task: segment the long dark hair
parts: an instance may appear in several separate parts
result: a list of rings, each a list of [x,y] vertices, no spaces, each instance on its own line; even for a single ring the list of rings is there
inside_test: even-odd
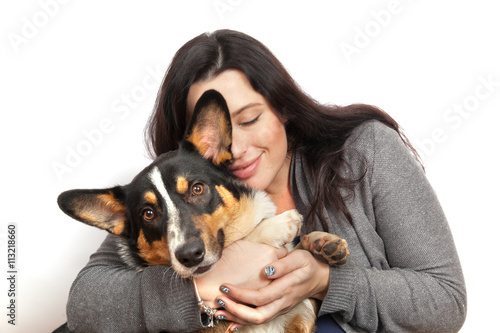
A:
[[[287,72],[284,67],[265,45],[247,35],[233,30],[219,30],[214,32],[200,35],[189,41],[177,51],[167,71],[146,131],[146,141],[151,155],[155,156],[177,148],[186,128],[186,100],[191,85],[198,81],[212,78],[229,69],[237,69],[245,74],[254,90],[266,98],[275,111],[287,118],[286,129],[289,149],[294,152],[301,152],[305,157],[314,181],[314,196],[306,219],[309,225],[316,216],[324,226],[328,230],[322,207],[332,206],[344,213],[348,220],[352,220],[340,191],[341,187],[347,189],[352,193],[358,179],[349,179],[341,176],[341,170],[347,166],[344,157],[343,146],[353,129],[365,121],[375,119],[396,130],[414,154],[418,156],[401,131],[396,121],[383,111],[371,105],[355,104],[343,107],[322,105],[304,93]]]

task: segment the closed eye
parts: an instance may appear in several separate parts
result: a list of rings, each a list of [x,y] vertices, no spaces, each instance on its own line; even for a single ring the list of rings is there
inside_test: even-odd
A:
[[[258,116],[251,120],[246,122],[240,123],[240,126],[249,126],[257,122],[260,117],[262,113],[258,115]]]

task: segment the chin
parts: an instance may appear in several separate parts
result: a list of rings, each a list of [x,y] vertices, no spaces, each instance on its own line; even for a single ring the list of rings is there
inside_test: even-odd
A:
[[[267,187],[261,179],[257,179],[257,177],[253,176],[252,177],[246,180],[242,180],[243,183],[247,186],[255,190],[261,190],[265,191]]]

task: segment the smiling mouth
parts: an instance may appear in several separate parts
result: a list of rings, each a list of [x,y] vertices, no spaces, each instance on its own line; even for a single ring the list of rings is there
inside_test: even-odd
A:
[[[230,170],[234,176],[240,179],[245,179],[251,177],[255,172],[260,162],[262,155],[262,154],[258,156],[258,157],[251,161],[237,165],[232,166],[231,165]]]

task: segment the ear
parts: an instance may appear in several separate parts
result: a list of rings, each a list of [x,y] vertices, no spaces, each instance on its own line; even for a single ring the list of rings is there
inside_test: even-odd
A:
[[[192,143],[196,149],[204,158],[209,159],[216,165],[224,164],[232,160],[232,155],[230,149],[232,137],[232,129],[229,111],[225,100],[221,94],[214,90],[208,90],[201,96],[196,105],[185,137],[185,141]]]
[[[64,192],[58,196],[58,204],[62,211],[71,217],[86,224],[97,227],[119,236],[122,232],[125,226],[127,211],[125,204],[118,198],[123,196],[121,186],[109,189],[93,190],[72,190]]]

